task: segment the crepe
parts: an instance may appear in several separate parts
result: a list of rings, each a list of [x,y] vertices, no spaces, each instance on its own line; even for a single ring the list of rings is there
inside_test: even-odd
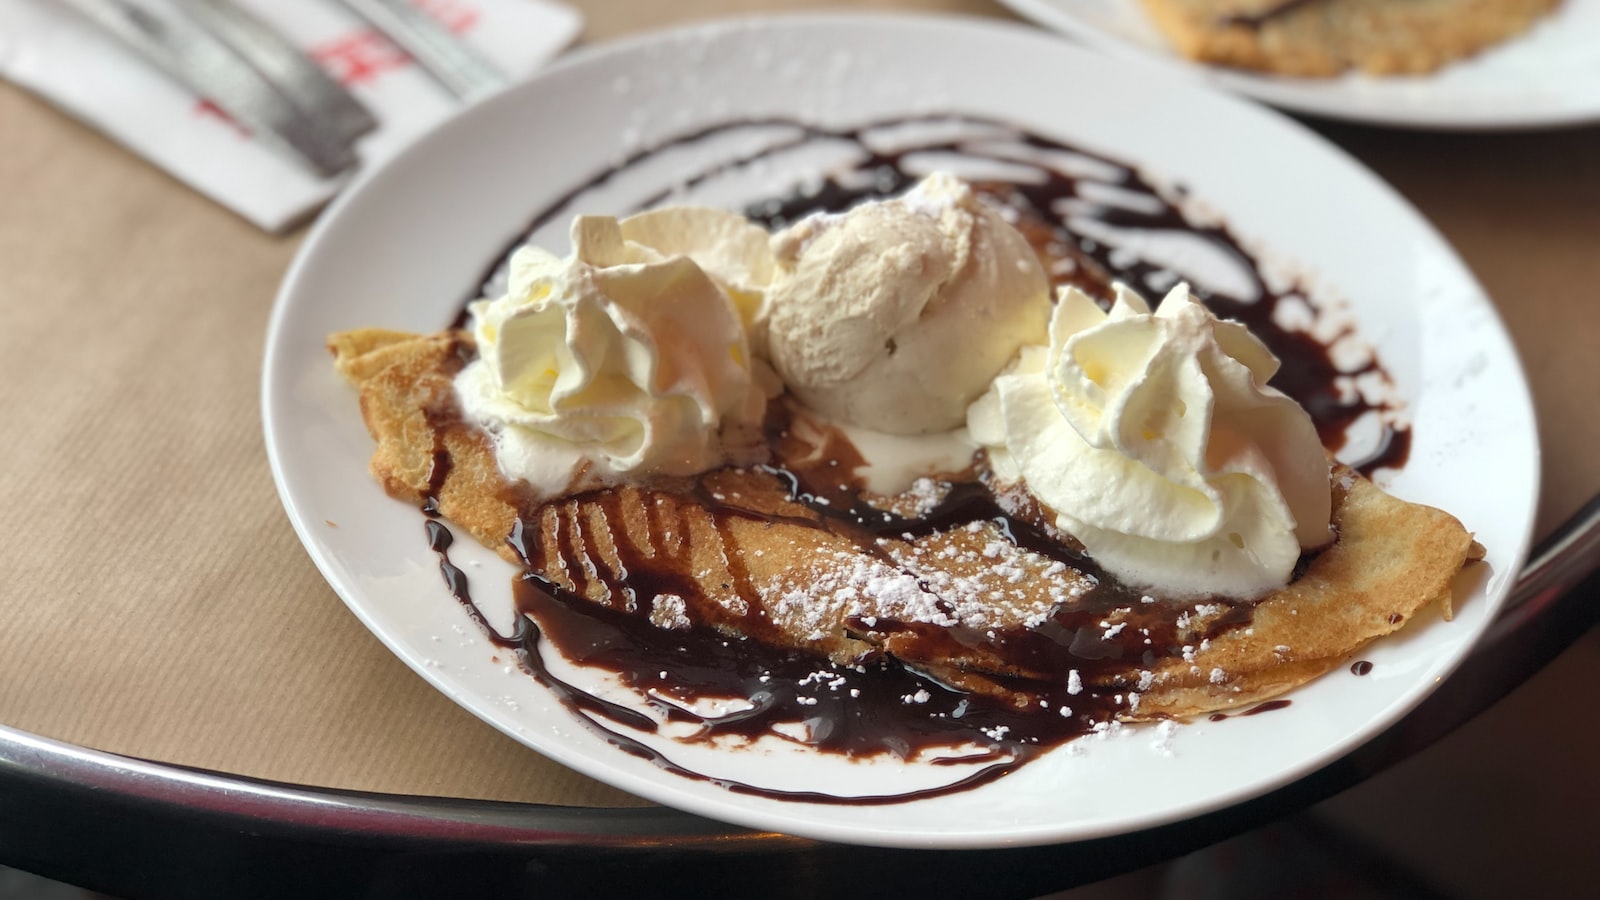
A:
[[[1351,68],[1377,75],[1426,73],[1526,30],[1534,21],[1554,8],[1561,0],[1142,0],[1145,10],[1164,36],[1185,56],[1203,61],[1298,76],[1329,77]]]
[[[597,604],[621,608],[643,601],[653,622],[664,629],[686,626],[681,593],[704,599],[691,605],[696,623],[848,665],[883,653],[962,689],[1004,695],[1020,680],[1060,679],[1062,672],[1029,668],[974,634],[1018,634],[1092,596],[1094,580],[1017,546],[988,521],[868,546],[823,526],[816,511],[789,498],[789,488],[766,470],[723,469],[695,479],[673,479],[594,491],[543,503],[533,502],[498,471],[491,436],[459,418],[451,379],[474,354],[469,334],[455,331],[423,336],[368,328],[329,338],[338,371],[359,389],[362,415],[377,444],[370,467],[389,495],[418,505],[432,497],[439,512],[514,563],[530,565],[559,587]],[[1334,543],[1312,559],[1293,583],[1255,603],[1247,627],[1219,627],[1233,607],[1220,603],[1174,603],[1152,598],[1139,610],[1090,610],[1106,629],[1164,614],[1184,652],[1126,665],[1085,667],[1094,688],[1138,694],[1122,719],[1182,718],[1265,701],[1339,666],[1363,645],[1425,614],[1450,616],[1452,583],[1467,561],[1483,552],[1457,520],[1442,511],[1392,498],[1353,470],[1336,466],[1332,474]],[[648,566],[675,574],[675,592],[637,597],[624,574]],[[522,552],[506,539],[522,519]],[[1027,498],[1001,496],[1027,517]],[[727,515],[728,504],[760,515]],[[900,630],[885,624],[909,621],[919,626]]]

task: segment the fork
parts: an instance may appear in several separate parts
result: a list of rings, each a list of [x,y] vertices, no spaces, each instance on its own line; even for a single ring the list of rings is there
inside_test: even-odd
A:
[[[355,141],[378,126],[376,118],[346,89],[268,25],[228,0],[167,0],[163,6],[144,0],[61,0],[71,8],[216,105],[264,141],[327,179],[356,165]],[[395,42],[443,86],[463,101],[475,100],[505,84],[501,74],[432,18],[401,0],[338,0]]]

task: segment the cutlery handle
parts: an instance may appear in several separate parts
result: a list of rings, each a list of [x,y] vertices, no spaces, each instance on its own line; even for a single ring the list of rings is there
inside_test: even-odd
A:
[[[507,79],[497,68],[430,16],[403,0],[338,0],[345,6],[369,22],[403,49],[436,80],[460,99],[470,101],[494,92],[505,85]]]
[[[342,85],[273,28],[230,0],[167,0],[196,22],[229,45],[304,111],[320,118],[350,142],[374,129],[379,124],[371,112]]]
[[[62,0],[69,7],[197,93],[215,103],[257,139],[301,161],[321,177],[331,177],[353,166],[357,160],[349,141],[338,129],[327,127],[303,111],[270,80],[244,60],[229,45],[194,20],[171,10],[160,11],[136,0]]]

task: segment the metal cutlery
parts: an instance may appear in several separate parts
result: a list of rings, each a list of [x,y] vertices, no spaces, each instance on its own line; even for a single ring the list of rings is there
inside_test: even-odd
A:
[[[506,79],[494,66],[468,45],[460,41],[436,20],[404,0],[337,0],[343,5],[369,22],[403,49],[441,84],[463,101],[475,100],[504,86]]]
[[[203,97],[210,101],[262,141],[298,161],[320,177],[333,177],[358,163],[354,142],[378,126],[376,118],[344,87],[272,27],[228,0],[59,0]],[[489,63],[437,21],[403,0],[338,0],[405,51],[426,72],[457,98],[468,102],[503,87],[506,79]]]
[[[240,51],[202,23],[203,19],[182,14],[177,6],[160,7],[135,0],[62,0],[65,3],[203,97],[209,99],[258,138],[299,159],[320,176],[328,178],[353,166],[357,162],[349,127],[328,124],[344,118],[327,116],[308,107],[298,106],[289,90],[266,73],[294,65],[294,57],[307,66],[316,67],[295,50],[293,56],[281,54],[270,45],[246,42],[248,50]],[[257,68],[245,54],[263,51],[278,55],[276,64]],[[306,96],[301,101],[310,104],[313,98]],[[345,92],[350,104],[357,102]]]

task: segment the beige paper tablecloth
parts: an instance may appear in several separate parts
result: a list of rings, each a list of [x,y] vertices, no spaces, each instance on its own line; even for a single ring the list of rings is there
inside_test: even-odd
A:
[[[264,328],[275,289],[302,236],[268,238],[108,141],[8,85],[0,85],[0,452],[0,617],[0,723],[55,738],[130,755],[306,784],[384,791],[576,804],[624,805],[642,802],[552,764],[471,717],[411,673],[349,614],[303,553],[278,503],[264,456],[257,400]],[[1600,489],[1600,425],[1593,398],[1600,367],[1600,127],[1516,135],[1453,135],[1316,125],[1394,184],[1445,233],[1500,305],[1533,381],[1545,450],[1539,529],[1542,535]],[[588,41],[720,13],[825,5],[805,2],[592,0],[584,3]],[[900,1],[873,5],[1010,15],[984,0]]]

